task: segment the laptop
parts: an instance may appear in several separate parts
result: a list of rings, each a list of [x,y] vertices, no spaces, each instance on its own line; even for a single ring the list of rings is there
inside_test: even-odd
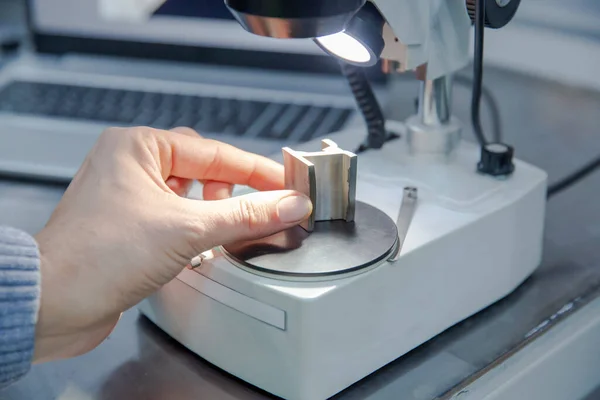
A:
[[[147,0],[141,10],[125,6],[135,2],[108,0],[29,0],[28,7],[30,44],[0,70],[0,175],[69,182],[102,131],[111,126],[149,126],[162,129],[184,126],[193,128],[203,135],[266,156],[280,152],[282,147],[296,145],[363,123],[346,81],[341,75],[337,61],[327,56],[310,40],[284,40],[260,37],[246,33],[230,15],[222,0]],[[374,69],[370,73],[378,94],[384,96],[385,78]]]

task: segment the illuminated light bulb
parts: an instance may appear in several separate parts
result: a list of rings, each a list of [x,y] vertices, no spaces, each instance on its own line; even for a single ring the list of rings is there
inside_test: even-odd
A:
[[[325,50],[338,57],[353,63],[366,64],[371,63],[372,55],[364,45],[352,36],[344,32],[340,32],[338,33],[317,38],[316,40]]]

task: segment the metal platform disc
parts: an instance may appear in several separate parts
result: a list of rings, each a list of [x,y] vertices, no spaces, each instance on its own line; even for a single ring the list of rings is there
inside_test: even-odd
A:
[[[283,278],[296,277],[301,278],[322,277],[348,273],[370,267],[389,257],[394,250],[397,240],[397,229],[393,220],[380,210],[365,203],[357,202],[354,222],[337,221],[317,222],[314,231],[310,234],[300,227],[293,228],[263,239],[224,246],[225,254],[243,267],[270,275],[278,275]]]

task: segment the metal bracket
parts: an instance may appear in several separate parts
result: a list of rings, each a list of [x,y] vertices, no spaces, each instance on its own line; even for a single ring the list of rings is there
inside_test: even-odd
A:
[[[398,243],[395,251],[388,261],[393,262],[398,260],[411,223],[415,212],[418,198],[418,190],[414,187],[405,187],[403,193],[403,197],[396,225],[398,230]]]
[[[287,147],[283,148],[283,156],[285,171],[285,188],[303,193],[309,197],[313,204],[313,213],[301,226],[309,232],[313,231],[316,221],[343,220],[350,222],[354,221],[357,172],[357,156],[353,153],[340,149],[335,142],[325,138],[321,143],[323,149],[319,152],[305,152],[295,151]]]

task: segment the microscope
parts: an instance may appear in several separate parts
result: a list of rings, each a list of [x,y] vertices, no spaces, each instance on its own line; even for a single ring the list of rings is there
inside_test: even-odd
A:
[[[461,122],[451,114],[452,74],[470,64],[470,34],[474,21],[476,30],[502,28],[516,13],[520,0],[224,0],[242,27],[253,34],[284,39],[311,39],[327,53],[356,68],[378,64],[388,73],[415,71],[420,83],[418,112],[406,121],[386,121],[377,129],[356,128],[336,133],[319,142],[310,142],[282,151],[287,187],[306,193],[313,200],[314,212],[303,225],[263,239],[219,247],[200,255],[174,280],[139,305],[141,312],[185,347],[221,369],[269,393],[288,400],[321,400],[331,397],[446,330],[513,292],[541,263],[547,180],[545,172],[513,157],[513,147],[478,136],[478,144],[463,139]],[[369,104],[362,108],[368,121]]]

